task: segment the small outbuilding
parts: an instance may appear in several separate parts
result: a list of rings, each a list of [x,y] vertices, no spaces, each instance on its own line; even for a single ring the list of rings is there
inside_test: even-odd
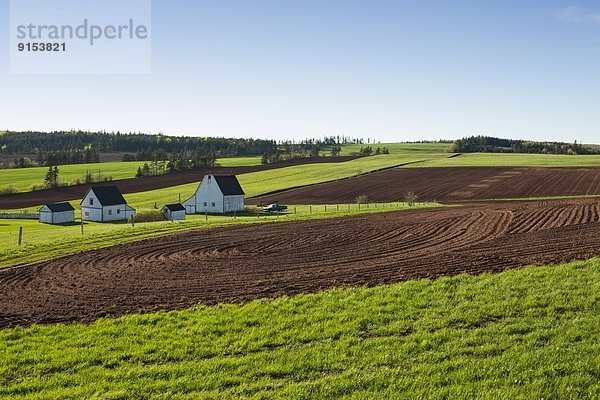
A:
[[[193,196],[185,201],[183,205],[187,214],[191,214],[207,212],[212,213],[219,213],[238,212],[244,210],[244,198],[245,194],[240,184],[235,175],[214,175],[210,174],[204,176],[201,183]]]
[[[180,220],[185,220],[185,208],[182,204],[179,203],[175,204],[168,204],[164,206],[161,210],[162,214],[164,215],[166,219],[171,221]]]
[[[39,222],[43,223],[52,224],[63,224],[70,223],[74,222],[75,216],[75,210],[70,203],[66,202],[61,203],[45,204],[39,211]]]
[[[126,221],[135,215],[135,209],[129,206],[119,190],[116,186],[99,186],[89,188],[81,203],[81,211],[83,220],[99,222]]]

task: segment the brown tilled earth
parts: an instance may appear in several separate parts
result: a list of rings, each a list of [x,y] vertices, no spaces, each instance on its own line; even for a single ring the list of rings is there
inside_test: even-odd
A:
[[[252,299],[318,291],[334,287],[383,284],[418,278],[431,278],[462,273],[498,272],[510,268],[600,256],[600,205],[598,200],[583,199],[536,202],[512,202],[384,213],[334,219],[238,226],[218,229],[204,229],[146,240],[79,254],[34,265],[0,270],[0,327],[58,322],[91,321],[99,317],[185,308],[199,303],[238,302]]]
[[[358,195],[367,195],[370,202],[389,202],[402,201],[406,193],[411,191],[418,195],[420,199],[464,202],[472,200],[583,195],[600,195],[600,168],[536,168],[514,167],[454,167],[450,168],[396,168],[358,177],[291,190],[249,200],[251,204],[277,202],[291,204],[328,204],[353,203]]]
[[[123,179],[99,185],[116,185],[123,194],[134,193],[158,189],[196,182],[200,182],[206,173],[221,174],[240,174],[304,164],[342,162],[358,158],[353,156],[339,156],[337,157],[318,157],[289,160],[265,165],[234,167],[216,167],[177,172],[170,174],[140,178]],[[32,207],[43,204],[74,200],[82,198],[88,190],[89,185],[80,185],[30,192],[26,192],[10,195],[0,195],[0,209],[12,209]]]

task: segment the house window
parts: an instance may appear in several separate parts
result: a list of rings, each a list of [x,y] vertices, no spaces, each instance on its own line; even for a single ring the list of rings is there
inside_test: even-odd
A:
[[[215,202],[212,202],[212,207],[215,207]]]
[[[95,199],[91,198],[89,200],[89,204],[92,205],[94,205],[94,201],[93,200]]]
[[[108,210],[108,215],[112,215],[112,210]]]
[[[86,211],[85,214],[86,217],[89,217],[89,212]]]
[[[205,202],[203,204],[205,208],[207,206],[207,202]]]
[[[117,214],[120,214],[120,211],[122,210],[118,209],[117,210]]]

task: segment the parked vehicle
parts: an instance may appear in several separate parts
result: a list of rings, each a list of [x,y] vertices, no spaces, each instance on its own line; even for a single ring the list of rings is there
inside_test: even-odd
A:
[[[266,207],[263,208],[263,211],[271,213],[276,212],[287,210],[288,207],[284,205],[275,204],[271,204]]]

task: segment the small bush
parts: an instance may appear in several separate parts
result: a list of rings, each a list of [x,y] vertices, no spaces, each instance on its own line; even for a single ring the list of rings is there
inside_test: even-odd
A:
[[[405,196],[405,200],[409,207],[410,206],[414,206],[418,197],[415,193],[411,191],[412,192],[407,192]]]
[[[367,204],[368,202],[368,196],[366,195],[360,195],[356,197],[356,203],[359,204]]]
[[[164,215],[158,210],[141,210],[143,211],[139,211],[135,214],[134,221],[142,223],[143,222],[151,222],[164,221],[165,219]]]
[[[19,189],[12,185],[9,185],[9,186],[1,188],[0,189],[0,195],[7,195],[19,193],[20,191]]]

